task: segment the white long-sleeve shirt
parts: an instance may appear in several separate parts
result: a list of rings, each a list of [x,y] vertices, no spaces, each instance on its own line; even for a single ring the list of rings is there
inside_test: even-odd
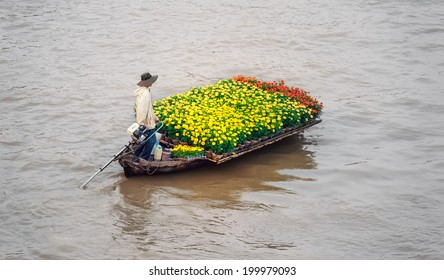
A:
[[[156,121],[159,118],[155,114],[153,109],[151,96],[149,88],[145,87],[140,87],[136,89],[135,94],[137,98],[136,101],[136,122],[144,125],[149,129],[154,129],[156,125]]]

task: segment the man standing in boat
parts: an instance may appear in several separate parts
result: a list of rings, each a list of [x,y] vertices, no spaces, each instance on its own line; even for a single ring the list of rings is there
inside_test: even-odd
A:
[[[156,137],[152,136],[155,132],[156,123],[159,123],[159,118],[154,114],[153,104],[151,96],[150,89],[152,85],[157,79],[159,75],[152,75],[148,72],[141,74],[141,81],[137,85],[139,86],[136,90],[134,94],[136,95],[136,102],[135,106],[136,114],[136,121],[138,124],[146,126],[149,131],[148,139],[142,147],[136,151],[134,161],[138,161],[141,159],[148,160],[150,156],[154,146],[156,142]]]

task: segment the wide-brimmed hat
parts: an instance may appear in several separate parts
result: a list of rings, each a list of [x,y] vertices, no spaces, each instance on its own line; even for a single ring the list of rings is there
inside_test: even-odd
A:
[[[136,85],[147,87],[151,86],[157,79],[158,77],[158,75],[156,75],[152,76],[149,72],[146,72],[141,75],[141,81]]]

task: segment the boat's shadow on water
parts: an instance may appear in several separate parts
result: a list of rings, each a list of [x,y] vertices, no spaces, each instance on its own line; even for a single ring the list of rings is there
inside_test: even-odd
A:
[[[126,178],[122,178],[116,185],[117,188],[129,203],[141,206],[146,205],[149,194],[159,189],[168,190],[173,190],[176,195],[182,194],[183,198],[212,200],[234,202],[244,191],[264,191],[269,190],[290,191],[272,185],[271,182],[277,182],[302,179],[308,179],[298,177],[298,170],[313,169],[317,167],[314,157],[314,152],[310,151],[309,147],[317,143],[308,141],[303,136],[297,135],[283,140],[274,144],[219,165],[214,164],[210,162],[204,166],[182,172]],[[282,174],[281,170],[291,170]]]

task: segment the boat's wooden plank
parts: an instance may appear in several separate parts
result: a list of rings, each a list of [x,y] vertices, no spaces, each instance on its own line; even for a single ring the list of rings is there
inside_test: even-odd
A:
[[[249,148],[236,154],[225,157],[218,160],[208,159],[218,164],[225,162],[232,159],[236,158],[245,154],[272,144],[285,138],[299,133],[312,126],[322,121],[320,120],[317,121],[289,131],[264,141],[252,146]]]

